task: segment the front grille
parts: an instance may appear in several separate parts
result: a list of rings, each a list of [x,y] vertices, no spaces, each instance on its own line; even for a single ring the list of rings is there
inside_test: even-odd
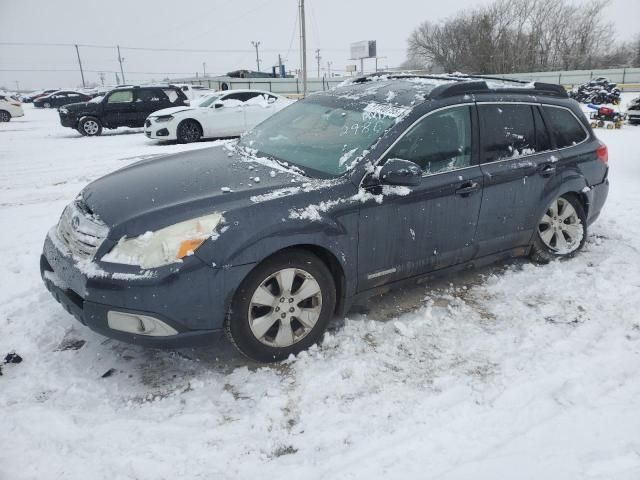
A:
[[[145,122],[145,127],[147,127],[147,128],[151,126],[151,124],[150,120],[147,119]]]
[[[76,200],[66,207],[61,217],[57,227],[57,233],[60,239],[69,250],[74,258],[87,259],[92,258],[103,241],[107,236],[109,228],[88,209],[82,200]]]

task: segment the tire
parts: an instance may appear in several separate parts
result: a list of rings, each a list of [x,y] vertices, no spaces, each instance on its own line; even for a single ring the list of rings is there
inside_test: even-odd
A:
[[[196,142],[200,140],[202,136],[202,130],[198,122],[194,120],[188,119],[183,121],[178,125],[177,130],[177,141],[181,144],[192,143]]]
[[[43,105],[44,108],[51,108],[51,104],[49,102],[45,102]]]
[[[531,257],[535,261],[541,263],[548,263],[559,258],[570,258],[582,249],[587,237],[587,220],[584,208],[578,197],[572,194],[565,194],[552,201],[545,211],[537,227],[532,247]]]
[[[253,360],[261,362],[272,362],[281,360],[308,348],[319,340],[333,316],[336,302],[336,288],[332,275],[327,267],[318,257],[303,250],[287,250],[271,257],[259,264],[245,279],[235,293],[225,321],[225,330],[227,335],[241,353]]]
[[[102,127],[101,123],[98,118],[87,116],[82,118],[81,118],[78,124],[78,130],[82,135],[87,136],[97,136],[101,135],[102,131]]]
[[[11,120],[11,116],[9,112],[2,110],[0,110],[0,122],[8,122]]]

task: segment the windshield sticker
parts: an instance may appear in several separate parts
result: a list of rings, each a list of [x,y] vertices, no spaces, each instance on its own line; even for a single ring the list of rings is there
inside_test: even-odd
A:
[[[367,105],[363,110],[363,119],[366,120],[376,119],[380,119],[384,117],[391,118],[397,118],[401,116],[406,113],[408,109],[404,107],[400,107],[386,104],[381,104],[372,102]]]

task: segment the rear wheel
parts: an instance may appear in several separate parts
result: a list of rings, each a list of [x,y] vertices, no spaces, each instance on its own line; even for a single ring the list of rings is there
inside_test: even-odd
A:
[[[291,354],[295,354],[309,347],[318,341],[325,330],[333,314],[336,301],[336,290],[332,275],[324,263],[316,256],[301,250],[290,250],[285,253],[277,254],[265,261],[252,271],[235,293],[230,310],[225,323],[225,330],[232,341],[240,351],[251,359],[262,362],[270,362],[285,359]]]
[[[101,134],[102,130],[102,126],[100,122],[97,118],[93,117],[83,117],[80,121],[78,125],[78,130],[82,135],[87,136],[97,136]]]
[[[196,142],[200,140],[202,136],[202,132],[200,126],[196,121],[192,120],[184,120],[178,125],[177,132],[177,139],[178,143],[191,143]]]
[[[532,248],[532,258],[542,263],[547,263],[557,258],[564,258],[574,256],[583,246],[587,237],[587,221],[584,209],[580,201],[573,195],[565,195],[553,200],[546,210],[539,223]]]
[[[7,111],[1,110],[0,111],[0,122],[9,122],[11,118],[11,116]]]
[[[50,108],[51,106],[52,105],[48,102],[45,102],[43,105],[44,108]]]

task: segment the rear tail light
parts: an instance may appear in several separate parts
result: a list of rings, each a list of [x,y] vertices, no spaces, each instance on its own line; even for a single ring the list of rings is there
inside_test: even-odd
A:
[[[596,155],[597,159],[605,164],[608,164],[608,149],[606,145],[602,143],[599,146],[596,151]]]

